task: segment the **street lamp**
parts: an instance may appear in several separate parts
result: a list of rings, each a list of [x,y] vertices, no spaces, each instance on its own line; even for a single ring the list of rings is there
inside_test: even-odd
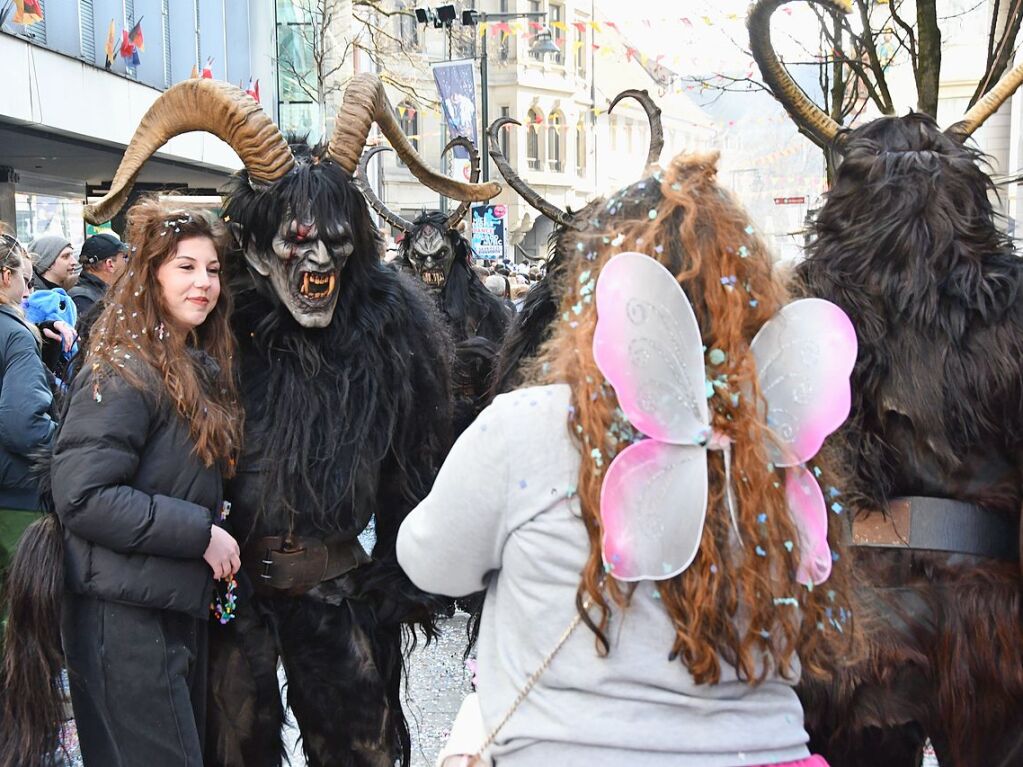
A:
[[[490,13],[473,9],[462,10],[461,22],[463,26],[475,26],[481,23],[487,24],[493,21],[505,21],[518,19],[547,20],[547,12],[504,12]],[[487,41],[488,35],[484,34],[482,38],[482,46],[480,60],[481,94],[481,120],[482,124],[481,141],[486,142],[486,135],[489,124],[488,67],[488,52]],[[554,41],[550,30],[545,26],[536,36],[530,51],[535,57],[541,59],[547,55],[561,53]],[[416,9],[416,18],[422,23],[429,19],[434,21],[435,26],[441,26],[439,19],[442,13],[448,26],[453,19],[448,10],[451,6],[442,6],[435,12],[431,9]],[[489,182],[490,174],[489,148],[484,146],[482,153],[482,179]]]

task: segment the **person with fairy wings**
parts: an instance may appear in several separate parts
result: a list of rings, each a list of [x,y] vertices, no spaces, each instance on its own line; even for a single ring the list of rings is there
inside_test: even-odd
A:
[[[457,597],[486,588],[479,642],[478,692],[484,730],[494,736],[487,754],[503,767],[526,765],[648,765],[716,767],[826,764],[808,751],[802,708],[794,689],[803,674],[827,674],[849,650],[853,633],[847,580],[816,474],[803,466],[849,412],[849,377],[857,347],[849,318],[827,301],[786,302],[785,290],[745,212],[716,182],[716,156],[682,156],[667,169],[581,211],[576,220],[588,223],[562,232],[558,247],[589,255],[565,260],[558,319],[538,359],[526,368],[526,387],[497,397],[456,442],[427,498],[407,517],[398,534],[397,559],[420,588]]]

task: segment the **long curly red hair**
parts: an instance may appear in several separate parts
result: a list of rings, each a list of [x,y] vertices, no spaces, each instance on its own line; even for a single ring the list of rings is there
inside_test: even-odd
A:
[[[592,345],[597,316],[590,282],[613,255],[629,250],[650,254],[674,274],[693,305],[707,350],[723,351],[725,361],[707,366],[718,383],[710,400],[713,428],[731,438],[733,485],[743,546],[736,545],[726,504],[723,456],[710,452],[708,511],[699,552],[691,566],[679,576],[656,583],[660,598],[676,629],[671,655],[680,658],[698,683],[713,684],[720,680],[721,658],[735,667],[740,678],[755,686],[772,672],[793,678],[800,668],[822,676],[853,651],[853,626],[845,561],[841,556],[837,514],[830,535],[837,558],[829,582],[813,590],[795,581],[799,555],[799,538],[785,501],[782,472],[769,464],[766,446],[770,436],[756,405],[760,395],[749,345],[757,330],[783,306],[788,295],[767,251],[740,205],[716,184],[716,155],[679,155],[666,170],[578,213],[585,230],[563,234],[561,245],[570,256],[560,279],[561,317],[530,373],[533,382],[568,382],[574,401],[567,428],[579,445],[581,460],[578,491],[590,549],[576,599],[580,609],[588,599],[594,607],[583,613],[602,653],[608,651],[607,630],[613,609],[626,607],[632,590],[606,574],[601,555],[600,489],[608,464],[628,442],[622,438],[617,399],[593,360]]]

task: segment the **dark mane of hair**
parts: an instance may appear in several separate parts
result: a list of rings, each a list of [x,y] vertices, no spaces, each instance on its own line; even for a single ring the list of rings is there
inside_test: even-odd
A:
[[[330,325],[320,330],[300,327],[262,277],[238,275],[234,325],[242,347],[241,383],[252,433],[260,435],[265,454],[276,457],[266,468],[263,498],[284,507],[259,510],[271,532],[287,528],[294,510],[321,532],[362,530],[375,509],[353,505],[358,484],[378,482],[381,463],[390,453],[401,481],[398,496],[413,504],[425,496],[451,436],[444,429],[450,418],[450,382],[447,364],[435,364],[452,356],[444,328],[424,291],[412,280],[380,263],[380,241],[364,200],[347,175],[331,161],[315,162],[316,150],[267,194],[255,192],[241,178],[235,183],[225,211],[232,222],[242,224],[242,243],[268,249],[282,217],[306,206],[318,222],[348,223],[355,247],[340,276],[338,302]],[[377,492],[362,492],[360,498],[377,498]],[[328,431],[320,426],[325,420],[335,425]]]
[[[565,271],[565,263],[571,256],[558,246],[565,230],[561,225],[555,227],[548,241],[547,272],[542,279],[530,287],[524,299],[520,310],[512,320],[500,350],[491,390],[491,396],[512,390],[521,384],[523,366],[537,355],[543,343],[548,339],[557,314]]]
[[[991,203],[992,181],[983,169],[984,155],[943,133],[928,115],[881,118],[850,132],[836,180],[813,224],[807,258],[796,270],[805,293],[833,300],[852,317],[859,341],[852,413],[840,441],[857,473],[851,488],[866,508],[882,507],[895,488],[904,464],[883,435],[896,410],[917,434],[926,434],[930,449],[947,468],[956,465],[972,448],[989,440],[1004,439],[1006,424],[1023,424],[1023,406],[1019,386],[1023,331],[1020,303],[1023,267],[1008,236],[997,228],[998,216]],[[901,381],[900,371],[936,371],[940,373]]]

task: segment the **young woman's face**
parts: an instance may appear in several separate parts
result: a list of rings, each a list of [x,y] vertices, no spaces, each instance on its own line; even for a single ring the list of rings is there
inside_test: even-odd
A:
[[[195,237],[180,241],[175,252],[157,271],[157,280],[161,288],[163,304],[169,316],[170,322],[182,330],[188,331],[200,326],[215,307],[220,294],[220,266],[216,250],[211,240],[203,237]]]
[[[4,303],[20,306],[23,301],[29,297],[31,290],[31,267],[29,259],[23,258],[8,269],[4,269],[0,277],[0,287],[5,299]]]

